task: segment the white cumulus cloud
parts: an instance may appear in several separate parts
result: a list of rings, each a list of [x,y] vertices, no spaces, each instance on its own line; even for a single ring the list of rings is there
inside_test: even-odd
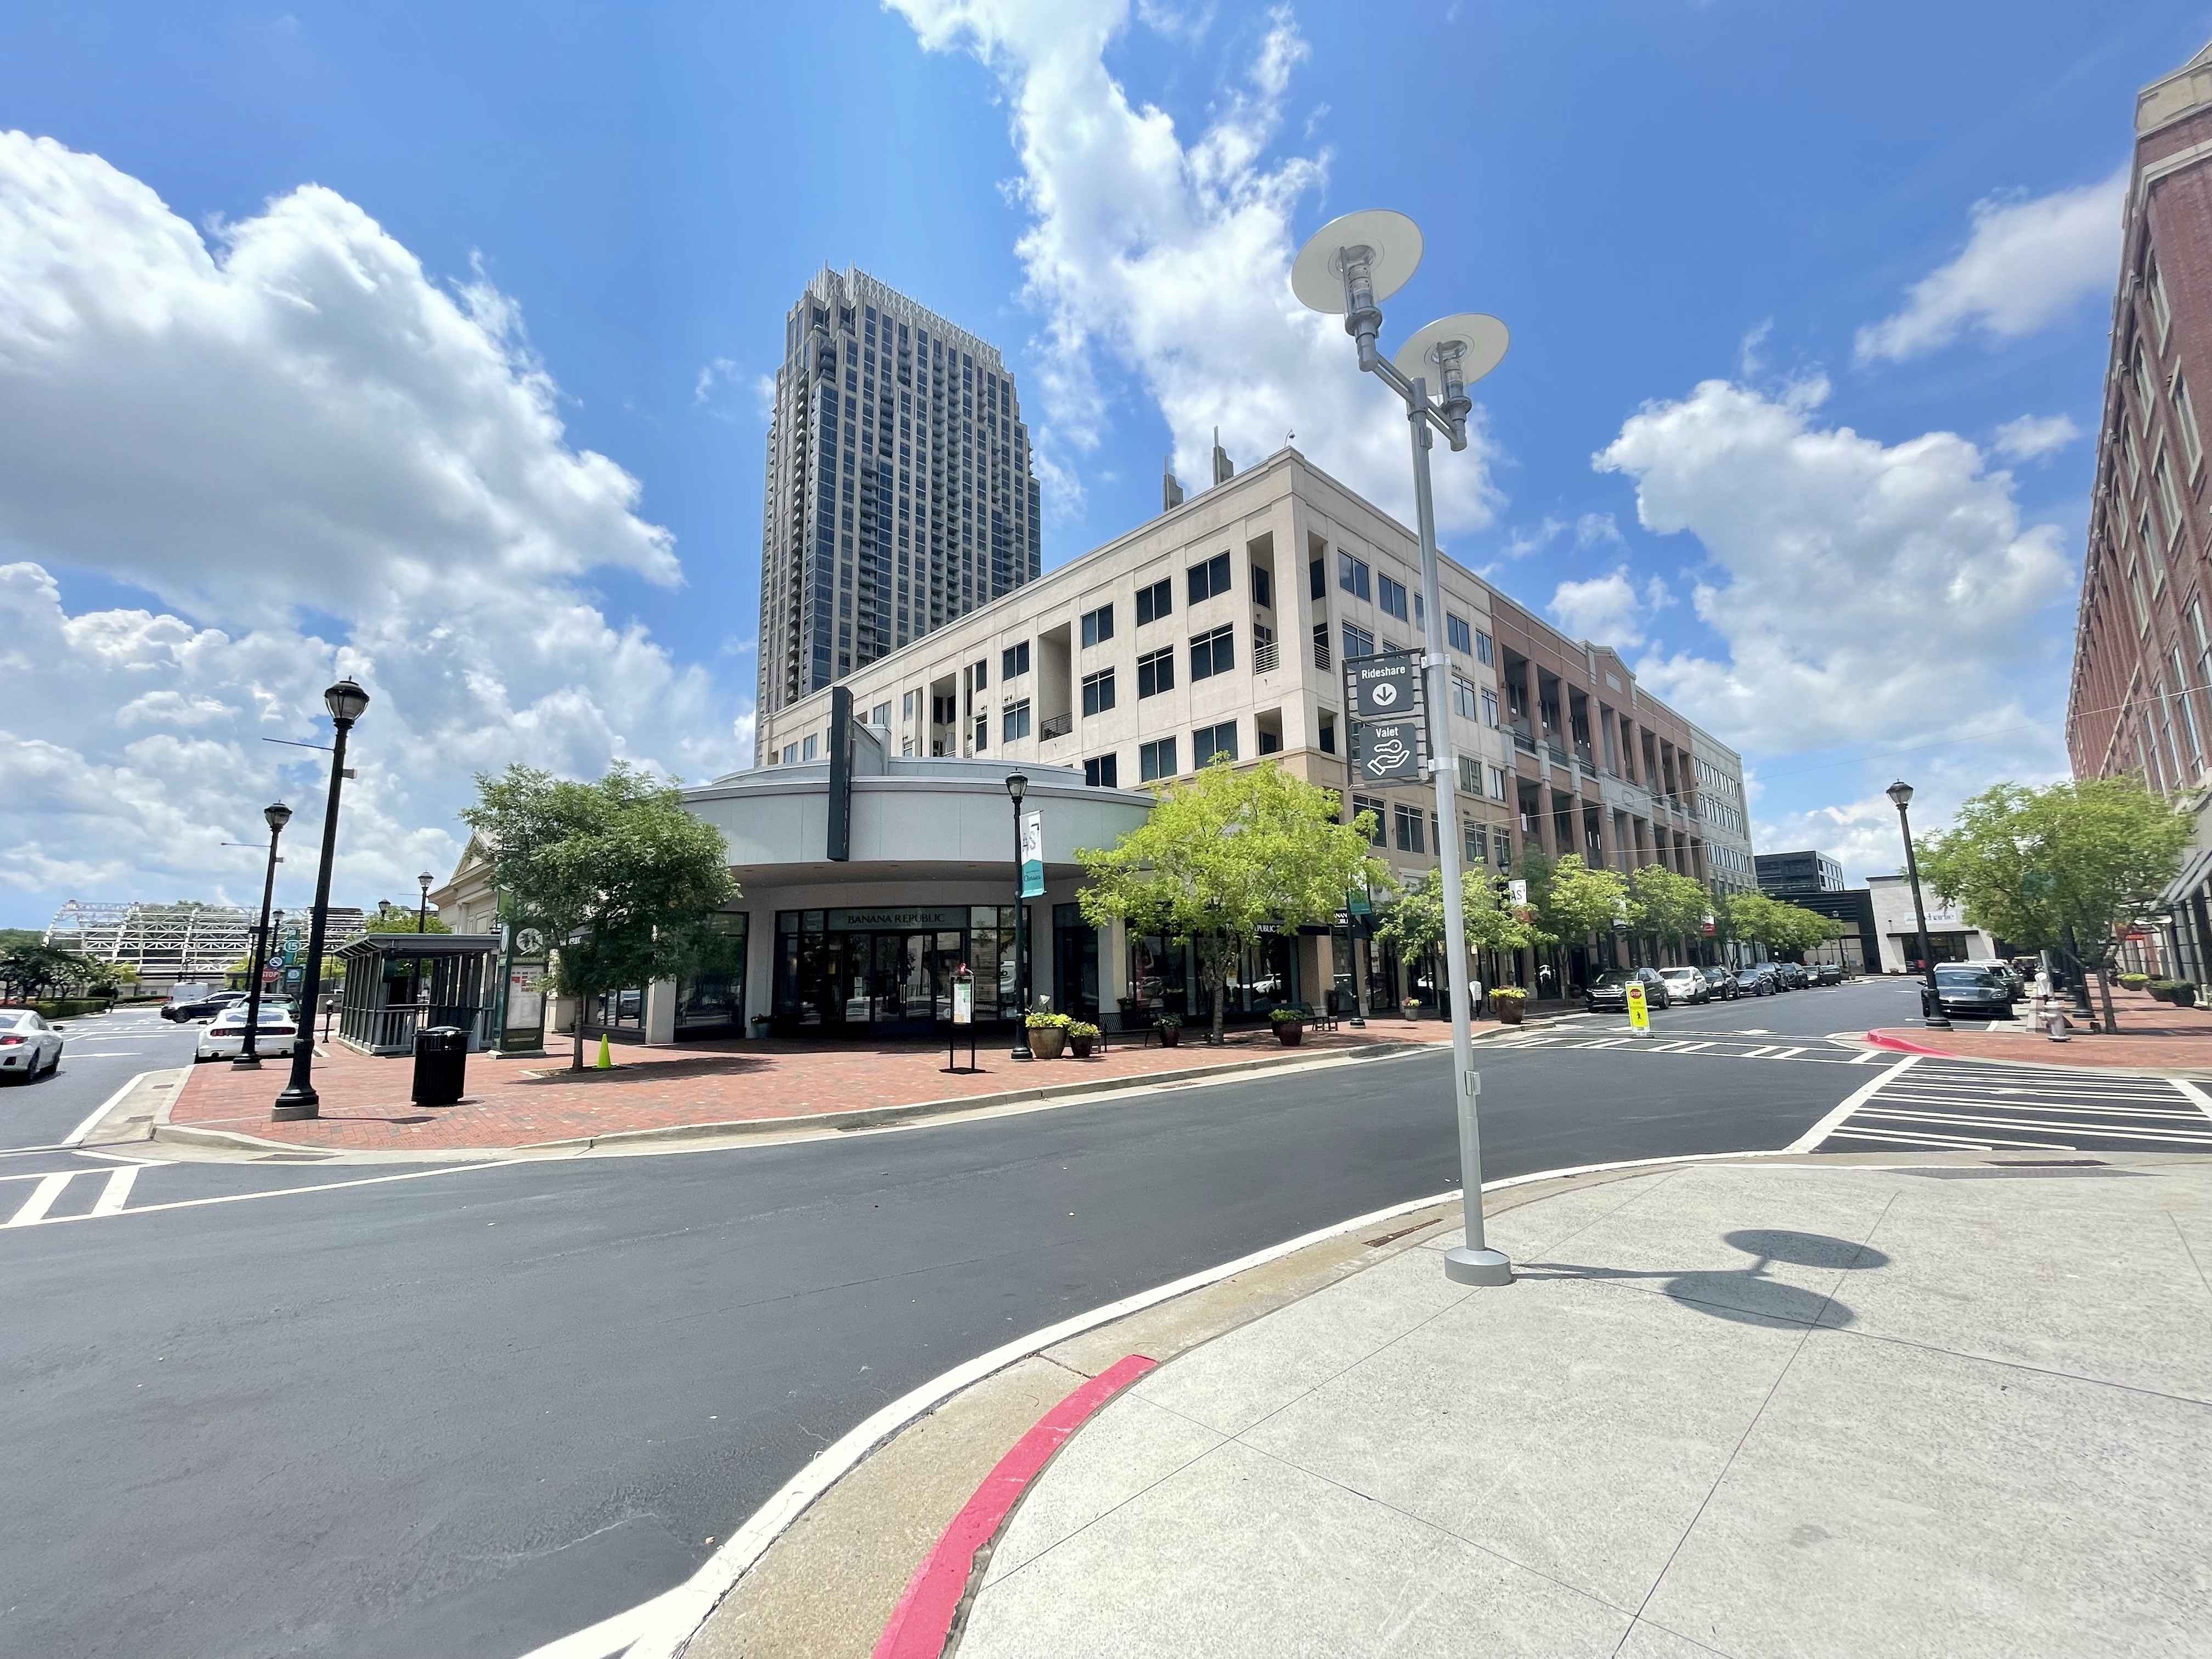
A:
[[[2080,428],[2065,415],[2046,416],[2022,416],[1999,426],[1994,434],[1993,448],[2001,455],[2010,460],[2023,461],[2045,458],[2067,447],[2081,435]]]
[[[1623,650],[1645,642],[1648,618],[1669,601],[1664,582],[1657,576],[1650,577],[1639,590],[1625,565],[1601,577],[1580,581],[1570,580],[1559,582],[1547,606],[1554,618],[1571,635],[1592,643]]]
[[[567,442],[552,378],[526,347],[516,306],[479,276],[444,287],[354,203],[311,185],[204,236],[135,178],[50,140],[0,132],[0,887],[20,915],[54,897],[240,896],[253,885],[226,886],[243,860],[218,842],[254,836],[260,806],[282,790],[312,836],[318,756],[259,738],[328,739],[319,693],[338,672],[355,673],[376,699],[356,736],[361,781],[349,809],[340,900],[407,891],[416,871],[450,864],[470,772],[519,759],[587,775],[619,754],[696,775],[738,761],[750,717],[635,625],[610,622],[584,583],[598,570],[680,580],[671,535],[639,514],[640,483],[611,459]],[[64,594],[72,569],[94,569],[155,594],[166,607],[71,612]],[[295,857],[287,882],[310,879],[312,857]]]
[[[1989,471],[1976,445],[1940,431],[1890,447],[1847,428],[1814,423],[1825,385],[1802,383],[1776,398],[1723,380],[1710,380],[1680,400],[1651,404],[1629,420],[1595,465],[1636,480],[1640,522],[1654,532],[1695,534],[1711,562],[1693,594],[1697,614],[1729,647],[1726,662],[1686,653],[1645,659],[1638,671],[1653,689],[1739,746],[1771,756],[2029,725],[2026,704],[2052,714],[2064,694],[2063,639],[2038,623],[2069,593],[2071,574],[2055,526],[2023,526],[2008,473]],[[2011,748],[2047,758],[2057,752],[2057,730],[2046,721]]]
[[[2119,216],[2127,173],[2124,168],[2098,183],[2030,198],[1990,197],[1972,205],[1968,241],[1953,258],[1912,285],[1899,311],[1857,331],[1855,354],[1861,362],[1906,360],[1948,346],[1971,327],[2002,341],[2048,327],[2088,295],[2110,292],[2115,282],[2120,237]]]
[[[1277,449],[1293,428],[1315,460],[1371,498],[1411,519],[1411,489],[1402,410],[1384,389],[1361,374],[1340,321],[1306,312],[1288,289],[1295,213],[1323,182],[1326,155],[1270,158],[1292,75],[1308,50],[1287,10],[1276,11],[1241,84],[1224,89],[1204,130],[1187,135],[1158,106],[1136,101],[1106,67],[1109,47],[1132,23],[1131,0],[890,0],[930,51],[968,50],[991,68],[1005,87],[1022,175],[1016,191],[1030,220],[1019,245],[1030,301],[1045,318],[1042,387],[1050,441],[1079,454],[1093,447],[1110,416],[1112,394],[1100,374],[1109,362],[1136,376],[1170,424],[1180,476],[1206,478],[1214,427],[1231,455],[1246,464]],[[1480,416],[1468,453],[1437,453],[1438,520],[1450,529],[1486,525],[1494,504]],[[1182,14],[1147,6],[1142,19],[1180,38],[1191,32]],[[1429,319],[1393,315],[1393,337]]]

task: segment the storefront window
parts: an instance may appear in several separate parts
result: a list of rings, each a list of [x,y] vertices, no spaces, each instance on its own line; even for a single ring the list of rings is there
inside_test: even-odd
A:
[[[975,1018],[981,1023],[1008,1018],[1016,1000],[1013,907],[869,907],[777,913],[773,1019],[780,1030],[817,1030],[886,1036],[928,1036],[950,1018],[951,979],[963,962],[975,975]]]
[[[698,1034],[742,1030],[744,1002],[744,970],[748,918],[744,913],[724,913],[714,917],[715,925],[730,940],[731,964],[728,968],[678,981],[675,1023],[678,1034]]]

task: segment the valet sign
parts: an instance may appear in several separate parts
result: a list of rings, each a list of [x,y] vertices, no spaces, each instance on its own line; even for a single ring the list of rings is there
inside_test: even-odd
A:
[[[1364,721],[1352,726],[1353,766],[1358,779],[1370,783],[1419,780],[1422,775],[1419,754],[1421,721],[1412,716],[1402,720]]]

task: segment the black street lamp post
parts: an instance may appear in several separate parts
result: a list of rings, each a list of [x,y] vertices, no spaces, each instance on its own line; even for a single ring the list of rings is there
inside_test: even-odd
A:
[[[286,1121],[318,1117],[320,1101],[312,1082],[313,1015],[320,988],[321,960],[325,940],[329,898],[349,732],[369,703],[369,694],[349,678],[326,689],[324,701],[333,719],[335,736],[316,889],[298,1004],[305,1017],[296,1020],[290,1079],[272,1108],[271,1121]]]
[[[1914,793],[1911,785],[1900,781],[1889,787],[1887,793],[1898,809],[1905,844],[1908,881],[1912,892],[1919,951],[1925,978],[1929,1006],[1924,1024],[1929,1029],[1951,1030],[1950,1023],[1942,1012],[1917,867],[1917,860],[1910,831],[1908,807]]]
[[[417,999],[426,1012],[417,1018],[427,1022],[430,1000],[427,959],[420,957],[416,959],[416,980]],[[419,873],[417,879],[421,895],[418,908],[418,938],[427,933],[427,912],[428,895],[435,878],[430,872]]]
[[[1017,996],[1015,1042],[1010,1057],[1019,1061],[1034,1059],[1027,1033],[1027,1020],[1029,1003],[1026,908],[1023,878],[1022,809],[1028,781],[1025,775],[1017,772],[1008,775],[1005,783],[1012,805],[1016,881],[1016,921]]]
[[[275,867],[279,860],[277,850],[280,836],[292,817],[291,808],[281,802],[265,807],[264,816],[270,833],[263,902],[252,960],[246,1024],[240,1054],[233,1060],[234,1069],[260,1069],[261,1062],[258,1053],[257,1038],[263,979],[269,957]],[[298,1020],[295,1018],[295,1044],[296,1048]]]

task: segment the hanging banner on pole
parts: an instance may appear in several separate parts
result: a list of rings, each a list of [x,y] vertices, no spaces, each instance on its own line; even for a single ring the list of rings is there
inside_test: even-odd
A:
[[[1042,812],[1030,812],[1023,816],[1021,839],[1021,879],[1020,897],[1026,898],[1042,897],[1045,892],[1042,855]]]

